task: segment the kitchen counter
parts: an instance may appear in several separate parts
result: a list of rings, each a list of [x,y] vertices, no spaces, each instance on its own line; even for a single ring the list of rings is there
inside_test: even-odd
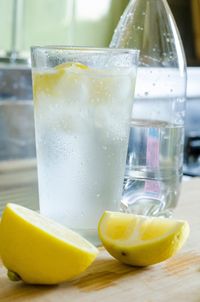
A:
[[[0,261],[0,302],[16,301],[43,302],[81,302],[96,302],[100,301],[111,302],[129,302],[133,301],[150,302],[160,302],[164,301],[179,302],[200,302],[200,179],[196,178],[183,183],[181,197],[175,215],[176,218],[187,219],[191,228],[190,236],[184,248],[174,257],[160,264],[145,268],[135,268],[121,264],[110,256],[103,248],[100,248],[100,253],[96,260],[88,270],[80,276],[72,281],[61,284],[57,286],[32,286],[24,284],[23,282],[13,283],[7,279],[6,272]]]

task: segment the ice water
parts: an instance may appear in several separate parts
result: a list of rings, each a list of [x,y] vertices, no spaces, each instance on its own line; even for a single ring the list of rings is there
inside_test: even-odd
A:
[[[94,243],[98,243],[97,234],[97,227],[99,218],[105,210],[115,210],[119,208],[122,191],[128,141],[130,119],[133,97],[135,73],[132,68],[122,68],[108,69],[88,68],[80,64],[66,64],[45,71],[35,70],[33,74],[36,136],[40,207],[41,213],[77,231]]]
[[[180,189],[180,185],[182,174],[183,148],[184,138],[184,130],[183,126],[162,121],[132,119],[131,126],[128,151],[125,176],[123,196],[121,206],[123,211],[146,215],[169,217],[176,205]]]

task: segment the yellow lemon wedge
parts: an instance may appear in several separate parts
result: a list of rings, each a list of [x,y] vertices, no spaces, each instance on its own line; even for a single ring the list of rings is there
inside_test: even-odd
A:
[[[8,276],[12,280],[17,280],[22,279],[24,282],[34,284],[56,284],[70,279],[84,271],[94,261],[99,251],[90,243],[78,234],[51,220],[31,210],[15,204],[8,204],[4,210],[2,217],[0,231],[0,253],[3,263],[8,270]]]
[[[33,72],[32,79],[33,77],[33,89],[34,99],[36,100],[39,93],[43,92],[48,95],[56,95],[60,93],[59,89],[55,89],[57,85],[61,79],[66,73],[69,68],[77,69],[79,70],[83,70],[88,69],[88,66],[82,64],[82,63],[71,62],[67,62],[58,65],[53,68],[50,69],[45,71],[39,71]]]
[[[81,63],[77,62],[65,62],[67,63],[63,63],[58,65],[54,67],[56,71],[57,70],[62,70],[66,68],[75,67],[82,69],[88,69],[88,66],[85,65]]]
[[[148,217],[123,213],[106,211],[101,218],[99,222],[98,229],[99,236],[104,246],[113,257],[126,264],[137,266],[147,266],[161,262],[175,255],[177,251],[181,249],[189,234],[189,226],[187,222],[183,221],[164,218]]]

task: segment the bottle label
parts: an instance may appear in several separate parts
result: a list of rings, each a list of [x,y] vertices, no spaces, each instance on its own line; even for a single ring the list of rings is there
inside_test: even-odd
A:
[[[151,128],[148,130],[147,141],[146,158],[146,162],[147,168],[148,168],[153,171],[158,169],[159,167],[159,130],[156,128]],[[145,193],[146,193],[150,194],[155,197],[160,197],[161,190],[160,186],[160,182],[159,182],[155,180],[146,180],[145,183],[145,189],[144,187]]]

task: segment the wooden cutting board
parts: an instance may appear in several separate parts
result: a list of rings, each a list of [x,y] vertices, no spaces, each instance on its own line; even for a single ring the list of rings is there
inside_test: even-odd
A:
[[[5,270],[0,262],[0,302],[20,301],[23,302],[27,301],[44,302],[96,302],[100,301],[109,302],[130,302],[134,301],[149,302],[160,302],[164,301],[177,302],[200,302],[200,180],[196,179],[183,183],[180,201],[175,216],[182,219],[186,219],[190,222],[191,230],[190,237],[186,245],[178,255],[160,264],[146,268],[134,268],[121,264],[114,259],[102,248],[99,256],[92,266],[81,276],[69,282],[56,286],[34,286],[26,285],[22,282],[16,283],[12,283],[7,279]]]

